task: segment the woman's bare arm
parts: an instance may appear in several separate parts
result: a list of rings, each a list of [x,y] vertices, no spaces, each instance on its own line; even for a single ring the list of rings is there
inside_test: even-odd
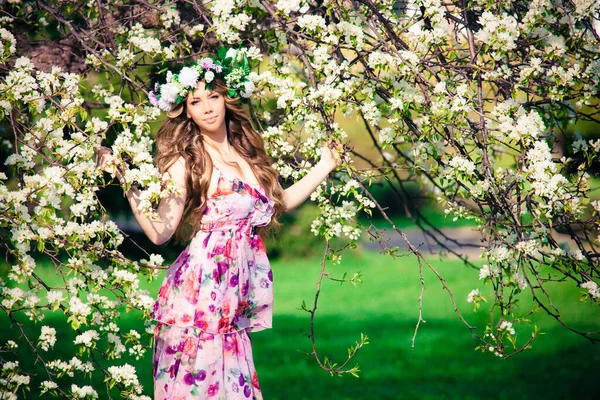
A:
[[[341,164],[339,153],[328,146],[321,148],[321,159],[303,178],[288,188],[284,190],[284,194],[285,212],[290,211],[302,204],[328,175],[332,171]]]
[[[172,194],[161,200],[157,210],[158,218],[150,218],[143,215],[139,210],[140,200],[138,189],[133,187],[125,193],[131,207],[134,217],[148,238],[155,244],[162,244],[168,241],[172,236],[176,230],[181,220],[184,211],[186,195],[185,174],[185,160],[181,157],[169,167],[166,173],[179,189],[179,193]],[[110,149],[105,148],[98,150],[98,164],[102,169],[107,170],[107,157],[104,155],[110,153]],[[124,181],[122,171],[117,170],[116,174],[122,184]]]

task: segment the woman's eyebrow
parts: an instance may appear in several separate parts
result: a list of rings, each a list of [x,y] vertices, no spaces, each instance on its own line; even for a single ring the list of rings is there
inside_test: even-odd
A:
[[[219,93],[213,90],[208,92],[207,96],[210,96],[216,93]],[[189,99],[195,100],[193,99],[199,100],[202,98],[195,96],[193,96]]]

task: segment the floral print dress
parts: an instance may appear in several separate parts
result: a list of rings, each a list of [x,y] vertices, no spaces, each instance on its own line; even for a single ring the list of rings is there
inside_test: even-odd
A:
[[[258,189],[215,167],[218,178],[217,192],[210,197],[198,231],[190,243],[168,270],[154,307],[154,318],[158,321],[155,332],[153,366],[155,399],[262,399],[253,360],[249,332],[271,328],[273,297],[272,283],[273,277],[262,239],[256,232],[256,227],[268,224],[274,211],[273,202]]]

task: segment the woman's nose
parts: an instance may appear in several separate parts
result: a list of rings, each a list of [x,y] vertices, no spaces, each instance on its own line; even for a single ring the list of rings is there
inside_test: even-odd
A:
[[[211,105],[209,101],[208,104],[207,102],[204,109],[204,113],[210,113],[214,110],[213,109],[212,103]]]

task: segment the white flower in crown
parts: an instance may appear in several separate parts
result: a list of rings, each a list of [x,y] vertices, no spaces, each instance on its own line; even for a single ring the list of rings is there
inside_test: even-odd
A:
[[[204,79],[206,83],[211,83],[213,80],[215,76],[214,72],[210,71],[207,71],[204,76]]]
[[[171,110],[173,106],[173,103],[169,103],[162,98],[160,99],[158,99],[157,104],[156,106],[160,109],[167,112]]]
[[[199,77],[199,72],[195,69],[188,67],[184,67],[179,74],[179,82],[184,88],[188,88],[192,89],[196,87]]]
[[[161,99],[166,101],[170,103],[176,103],[177,99],[179,96],[179,88],[175,85],[172,83],[169,83],[162,85],[160,89]]]

